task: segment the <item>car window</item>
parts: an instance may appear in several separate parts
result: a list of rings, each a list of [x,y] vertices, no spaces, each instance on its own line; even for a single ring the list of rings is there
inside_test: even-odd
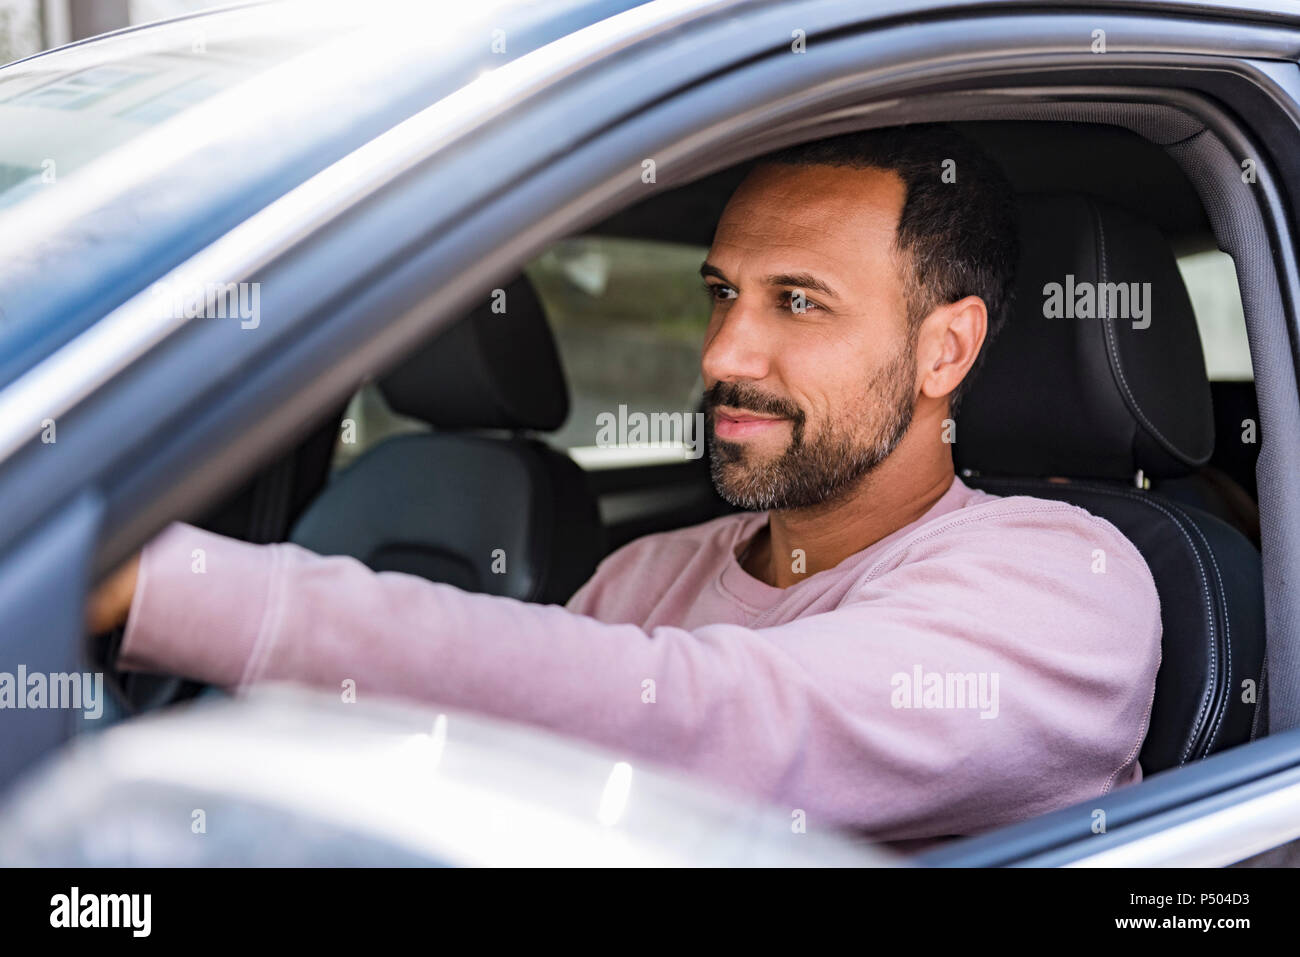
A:
[[[1243,311],[1234,264],[1230,256],[1216,249],[1180,256],[1177,261],[1193,306],[1204,352],[1208,375],[1211,381],[1249,381],[1254,379]]]
[[[536,289],[554,334],[572,397],[566,425],[546,438],[549,444],[570,454],[585,469],[684,461],[688,453],[685,444],[672,438],[635,447],[603,447],[599,442],[598,417],[658,413],[695,413],[701,401],[700,350],[711,310],[698,270],[707,253],[707,247],[663,242],[587,236],[557,241],[523,269]],[[428,429],[422,422],[393,413],[373,383],[359,390],[348,407],[333,464],[336,469],[347,465],[366,449],[390,435]]]
[[[646,448],[603,448],[598,443],[598,417],[661,413],[695,413],[701,401],[700,350],[712,309],[698,271],[708,247],[653,241],[586,236],[557,242],[525,268],[551,321],[571,392],[571,411],[565,426],[552,437],[553,444],[568,451],[585,468],[682,460],[682,444],[669,439],[650,443]]]

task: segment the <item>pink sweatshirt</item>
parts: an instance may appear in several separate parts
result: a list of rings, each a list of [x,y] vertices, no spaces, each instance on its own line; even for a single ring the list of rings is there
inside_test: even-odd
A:
[[[236,689],[264,679],[291,679],[336,689],[352,678],[359,696],[396,694],[536,724],[700,775],[806,814],[809,826],[848,825],[887,841],[970,834],[1098,796],[1142,777],[1137,757],[1147,728],[1160,658],[1161,620],[1154,582],[1138,550],[1109,523],[1069,504],[1021,496],[993,497],[957,480],[922,518],[787,590],[770,586],[745,573],[735,557],[767,515],[747,512],[636,540],[609,556],[564,609],[473,593],[399,573],[374,573],[353,558],[323,558],[292,544],[251,545],[176,523],[146,547],[121,653],[123,667],[175,673]]]

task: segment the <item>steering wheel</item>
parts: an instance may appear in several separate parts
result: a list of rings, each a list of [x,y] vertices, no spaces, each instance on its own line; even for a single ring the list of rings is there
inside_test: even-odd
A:
[[[117,714],[109,723],[162,708],[168,705],[194,699],[210,689],[225,692],[214,686],[173,675],[156,675],[143,672],[123,671],[116,664],[125,630],[124,626],[118,626],[110,631],[89,637],[87,654],[93,668],[103,674],[105,687],[117,706]]]

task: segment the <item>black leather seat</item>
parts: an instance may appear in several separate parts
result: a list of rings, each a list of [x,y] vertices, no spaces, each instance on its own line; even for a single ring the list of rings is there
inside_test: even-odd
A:
[[[334,478],[297,522],[290,540],[321,554],[353,556],[377,571],[401,571],[474,591],[560,605],[592,574],[605,551],[603,528],[584,472],[568,457],[521,430],[551,431],[562,425],[568,413],[568,392],[556,347],[535,291],[523,277],[506,287],[506,312],[494,314],[488,302],[441,333],[377,383],[393,411],[428,422],[433,432],[394,436],[376,444]],[[482,430],[508,430],[508,436],[483,434]]]
[[[1068,501],[1110,521],[1138,547],[1151,569],[1159,593],[1163,623],[1162,658],[1150,728],[1139,759],[1147,773],[1173,767],[1249,740],[1263,705],[1248,702],[1244,682],[1259,686],[1265,635],[1260,555],[1241,533],[1210,513],[1153,491],[1161,482],[1193,476],[1214,450],[1214,430],[1210,392],[1194,314],[1171,250],[1158,230],[1120,210],[1073,194],[1021,197],[1022,254],[1014,307],[1001,334],[987,346],[984,362],[958,412],[956,462],[967,483],[1002,495],[1023,494]],[[1044,314],[1049,282],[1083,288],[1082,283],[1150,283],[1149,325],[1116,315],[1103,295],[1097,318],[1050,318]]]

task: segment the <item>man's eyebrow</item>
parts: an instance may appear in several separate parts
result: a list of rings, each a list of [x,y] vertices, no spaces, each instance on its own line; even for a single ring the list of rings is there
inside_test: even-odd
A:
[[[824,281],[809,273],[784,273],[767,276],[765,281],[769,286],[784,287],[791,287],[816,292],[833,299],[839,299],[838,294]],[[706,261],[700,268],[699,272],[702,277],[715,277],[722,280],[728,281],[722,271]]]
[[[830,298],[839,299],[838,294],[825,282],[809,273],[796,273],[792,274],[779,274],[766,277],[766,282],[771,286],[793,287],[817,292]]]

